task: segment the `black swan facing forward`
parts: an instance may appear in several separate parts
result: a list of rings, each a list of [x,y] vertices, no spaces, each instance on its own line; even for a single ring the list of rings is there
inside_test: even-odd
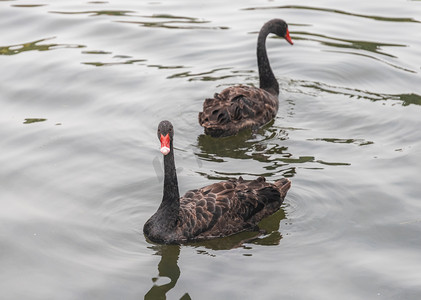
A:
[[[284,178],[268,184],[262,176],[254,180],[232,179],[189,191],[181,199],[179,194],[176,171],[174,160],[173,142],[174,130],[172,124],[168,121],[162,121],[158,128],[158,137],[161,142],[161,151],[164,155],[164,187],[162,201],[157,211],[145,224],[143,230],[147,238],[155,243],[176,244],[228,236],[246,230],[257,230],[257,224],[261,219],[274,213],[279,209],[290,187],[291,183],[288,179]]]
[[[274,75],[270,66],[266,50],[265,41],[269,33],[273,33],[286,39],[292,45],[293,43],[290,37],[287,23],[280,19],[272,19],[263,25],[258,36],[257,47],[257,58],[260,82],[260,88],[240,85],[226,88],[220,93],[216,93],[213,98],[206,99],[203,105],[203,112],[199,112],[199,124],[205,129],[205,133],[215,137],[235,135],[241,130],[249,128],[255,129],[267,123],[275,117],[278,110],[278,105],[279,85]]]

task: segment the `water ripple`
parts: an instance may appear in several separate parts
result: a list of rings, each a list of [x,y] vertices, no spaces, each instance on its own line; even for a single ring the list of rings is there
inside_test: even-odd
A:
[[[312,139],[307,139],[310,141],[322,141],[332,143],[337,143],[354,144],[360,146],[364,146],[369,145],[375,143],[371,141],[367,141],[363,139],[351,139],[353,138],[348,139],[330,138],[314,138]]]
[[[59,11],[49,11],[49,13],[69,15],[81,15],[86,14],[90,16],[104,16],[102,15],[115,17],[116,16],[130,16],[135,13],[135,11],[123,10],[92,10],[88,11],[77,11],[73,12]]]
[[[241,10],[262,10],[285,9],[292,9],[305,10],[320,11],[325,12],[345,15],[350,16],[370,19],[378,21],[391,22],[396,22],[417,23],[421,23],[421,21],[411,18],[399,18],[387,17],[372,15],[368,15],[353,13],[342,10],[326,8],[306,6],[294,5],[287,5],[283,6],[259,7],[255,7],[245,8]]]
[[[223,72],[226,74],[223,74],[216,76],[212,74],[218,73],[232,69],[231,67],[225,67],[223,68],[218,68],[203,72],[195,73],[188,71],[174,74],[167,77],[168,79],[179,78],[188,78],[188,81],[197,81],[195,80],[204,81],[217,81],[229,78],[247,77],[248,76],[244,74],[240,74],[239,71],[230,71],[227,75],[226,73],[228,72]],[[251,72],[253,71],[249,71],[249,73]]]
[[[298,92],[311,95],[315,95],[319,92],[323,92],[331,94],[339,94],[347,96],[351,98],[360,99],[366,99],[374,102],[377,101],[396,101],[400,102],[403,106],[407,106],[411,104],[417,105],[421,105],[421,96],[415,93],[401,94],[393,94],[379,93],[362,90],[354,88],[350,88],[338,86],[329,85],[324,83],[314,81],[296,80],[292,80],[291,83],[293,83],[286,88],[292,92]],[[311,89],[306,91],[300,88],[308,88]]]
[[[134,64],[144,62],[147,60],[143,59],[129,59],[127,60],[120,61],[116,62],[82,62],[82,64],[95,66],[97,67],[110,66],[121,65]]]
[[[195,153],[200,160],[221,163],[226,162],[228,158],[247,160],[251,159],[257,162],[263,163],[263,170],[254,172],[237,170],[232,172],[220,171],[215,170],[211,172],[196,172],[209,179],[225,180],[233,177],[244,176],[254,176],[276,177],[281,175],[285,177],[294,177],[296,173],[296,168],[323,169],[323,166],[349,166],[351,163],[344,161],[328,161],[320,159],[312,155],[302,155],[296,156],[291,152],[284,142],[288,140],[289,131],[296,130],[275,126],[272,121],[270,124],[254,133],[250,131],[244,131],[234,137],[216,139],[205,135],[198,136],[198,148],[201,152]]]
[[[391,57],[396,58],[396,56],[380,51],[379,50],[383,47],[407,47],[404,45],[400,44],[382,43],[371,41],[350,40],[331,37],[325,35],[313,33],[297,31],[294,31],[294,34],[297,34],[305,36],[318,37],[329,40],[330,41],[323,41],[310,38],[295,38],[298,40],[302,39],[303,40],[310,40],[317,41],[324,45],[337,48],[348,48],[362,50]]]
[[[206,20],[194,17],[164,14],[141,15],[137,12],[132,10],[88,10],[84,11],[50,11],[48,13],[70,15],[87,15],[91,17],[105,16],[114,17],[136,18],[136,20],[119,20],[116,22],[121,23],[125,23],[139,25],[145,27],[154,27],[170,29],[220,29],[224,30],[229,28],[226,26],[204,26],[202,25],[211,23],[211,21]],[[138,19],[147,19],[145,20],[137,20]]]
[[[179,16],[164,14],[155,14],[150,16],[141,16],[141,18],[152,19],[157,19],[150,21],[118,21],[121,23],[125,23],[136,24],[145,27],[156,27],[170,29],[220,29],[224,30],[229,28],[225,26],[203,26],[201,25],[210,23],[210,21],[204,20],[197,18],[193,17]]]
[[[28,8],[32,8],[46,6],[49,4],[24,4],[17,5],[18,4],[14,5],[10,5],[13,7]]]

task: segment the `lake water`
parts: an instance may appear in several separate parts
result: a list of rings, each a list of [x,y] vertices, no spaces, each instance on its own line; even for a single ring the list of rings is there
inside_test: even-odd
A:
[[[80,1],[0,0],[0,182],[0,287],[2,299],[220,299],[419,299],[421,294],[421,2],[408,0],[372,1],[256,1],[128,1]],[[165,119],[171,120],[175,128],[175,153],[181,193],[227,178],[242,176],[248,180],[262,174],[270,181],[286,176],[293,182],[281,210],[260,223],[268,234],[252,242],[241,243],[248,233],[195,245],[162,246],[149,243],[142,234],[143,223],[157,210],[162,196],[162,161],[156,131],[158,122]],[[278,38],[268,38],[267,45],[272,67],[280,84],[280,108],[275,121],[255,133],[244,132],[234,138],[214,139],[204,136],[196,118],[204,99],[232,84],[259,85],[255,53],[257,33],[263,23],[272,18],[284,18],[289,24],[293,46]]]

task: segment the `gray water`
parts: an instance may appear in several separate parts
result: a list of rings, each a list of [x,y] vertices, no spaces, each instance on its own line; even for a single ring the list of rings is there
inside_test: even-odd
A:
[[[418,299],[421,295],[421,116],[421,2],[403,0],[375,1],[187,1],[116,1],[18,1],[1,1],[0,6],[0,202],[0,299],[276,299]],[[269,181],[287,177],[293,182],[281,210],[260,223],[268,233],[254,241],[240,243],[249,237],[248,233],[204,243],[179,246],[162,246],[149,243],[142,234],[143,223],[156,211],[162,196],[162,159],[156,134],[157,124],[164,119],[171,120],[175,128],[175,153],[181,193],[227,178],[242,176],[249,179],[263,174]],[[293,46],[278,38],[268,38],[267,45],[271,63],[281,88],[279,112],[274,122],[256,132],[244,132],[234,138],[214,139],[204,136],[196,118],[204,99],[232,84],[259,85],[255,53],[257,33],[263,23],[272,18],[284,18],[289,24]]]

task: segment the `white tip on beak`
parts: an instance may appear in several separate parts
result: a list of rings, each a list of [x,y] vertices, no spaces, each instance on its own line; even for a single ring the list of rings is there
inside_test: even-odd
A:
[[[167,155],[170,151],[170,148],[163,146],[165,147],[161,147],[160,151],[163,155]]]

